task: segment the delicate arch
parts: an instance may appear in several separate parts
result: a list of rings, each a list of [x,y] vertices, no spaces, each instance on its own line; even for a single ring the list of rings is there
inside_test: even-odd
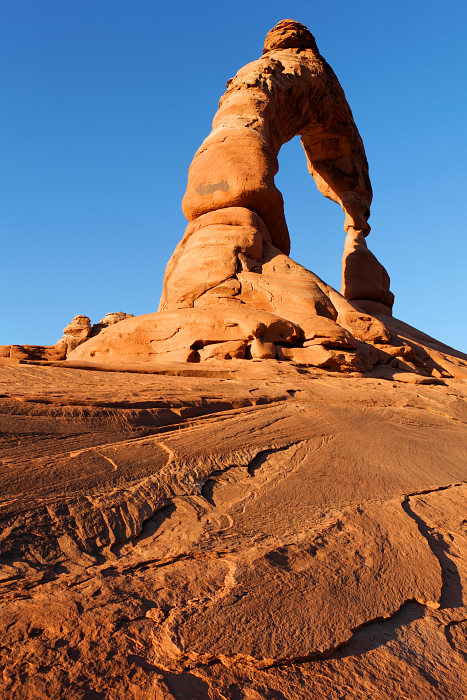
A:
[[[199,148],[190,167],[187,187],[182,206],[189,221],[216,209],[241,206],[252,210],[262,217],[277,248],[286,254],[290,252],[290,239],[285,219],[282,195],[273,182],[278,169],[278,153],[281,146],[295,136],[300,135],[310,171],[320,192],[342,206],[346,216],[345,230],[354,229],[366,235],[370,229],[368,221],[372,193],[364,147],[342,89],[333,71],[318,51],[314,38],[304,25],[286,19],[267,34],[263,57],[243,67],[229,83],[213,121],[212,131]]]

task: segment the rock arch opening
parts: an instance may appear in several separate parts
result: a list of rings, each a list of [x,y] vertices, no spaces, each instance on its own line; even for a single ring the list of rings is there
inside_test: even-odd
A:
[[[288,228],[291,233],[291,256],[337,289],[340,287],[341,269],[340,260],[342,252],[342,238],[339,234],[342,226],[342,211],[340,207],[324,198],[315,185],[306,166],[306,159],[299,135],[282,145],[278,155],[279,168],[275,178],[275,184],[283,196],[285,216]]]

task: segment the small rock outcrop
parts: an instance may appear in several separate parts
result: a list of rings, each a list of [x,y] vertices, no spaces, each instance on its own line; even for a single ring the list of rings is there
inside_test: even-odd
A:
[[[24,361],[57,361],[64,360],[76,348],[89,338],[95,336],[105,328],[134,316],[123,312],[112,312],[107,314],[96,324],[92,325],[89,317],[84,315],[76,315],[72,320],[63,330],[64,335],[53,345],[49,346],[35,345],[10,345],[0,346],[0,358]]]
[[[73,319],[63,330],[64,336],[57,343],[66,343],[66,352],[67,354],[76,348],[81,343],[91,336],[91,322],[89,317],[82,315],[76,315]]]
[[[112,312],[108,313],[96,324],[92,326],[90,335],[94,336],[101,332],[103,329],[129,318],[133,318],[134,315],[126,313],[120,311],[118,312]]]
[[[23,361],[58,361],[66,359],[67,355],[86,339],[90,337],[91,331],[91,323],[89,317],[82,315],[77,315],[73,319],[63,330],[64,335],[53,345],[48,346],[38,345],[9,345],[0,347],[0,357]]]

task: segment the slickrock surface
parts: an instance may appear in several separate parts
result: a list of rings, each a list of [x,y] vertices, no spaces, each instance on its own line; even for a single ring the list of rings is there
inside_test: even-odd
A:
[[[465,690],[466,622],[466,423],[465,381],[450,378],[432,386],[304,368],[278,361],[233,361],[193,365],[170,363],[159,370],[164,373],[86,370],[70,367],[27,364],[0,367],[1,477],[1,697],[16,698],[415,698],[461,698]]]

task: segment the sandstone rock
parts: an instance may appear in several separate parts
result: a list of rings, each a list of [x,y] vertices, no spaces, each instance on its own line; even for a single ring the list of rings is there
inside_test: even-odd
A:
[[[448,375],[457,378],[467,380],[467,358],[455,358],[446,353],[435,350],[431,350],[431,359],[442,369],[441,374],[444,376]]]
[[[276,356],[276,345],[271,342],[265,342],[258,338],[255,338],[249,345],[250,354],[253,359],[274,359]]]
[[[388,360],[392,358],[397,357],[404,358],[410,360],[416,360],[416,355],[414,349],[409,345],[405,343],[401,343],[401,345],[393,345],[375,344],[374,348],[377,348],[381,356],[385,356]]]
[[[209,289],[194,301],[194,307],[212,307],[213,304],[222,303],[226,301],[237,301],[236,297],[241,290],[241,285],[237,278],[231,278],[220,284]]]
[[[344,299],[357,293],[359,301],[384,304],[378,311],[387,311],[392,301],[387,274],[366,247],[364,239],[370,229],[367,221],[372,194],[364,148],[342,90],[335,75],[321,55],[309,30],[293,20],[283,20],[267,35],[262,57],[242,68],[228,84],[213,123],[213,130],[197,151],[190,167],[183,208],[189,222],[184,236],[167,265],[159,312],[188,308],[201,308],[215,320],[219,305],[235,305],[276,314],[302,328],[301,341],[351,349],[357,346],[349,328],[315,321],[316,331],[305,338],[313,316],[339,322],[338,314],[362,315],[362,310]],[[343,297],[312,273],[288,257],[290,244],[281,195],[274,183],[279,148],[295,134],[301,134],[310,172],[322,194],[342,205],[345,215],[345,228],[348,233],[345,255]],[[356,338],[367,341],[386,339],[381,323],[367,315],[369,328]],[[162,342],[160,353],[177,343],[178,338]],[[349,250],[351,240],[358,250]]]
[[[365,342],[376,343],[389,343],[391,339],[391,332],[383,322],[367,314],[361,313],[356,308],[350,311],[346,310],[338,314],[338,322],[342,327],[346,329],[357,339]]]
[[[91,330],[90,320],[87,316],[77,315],[64,329],[64,336],[58,340],[55,344],[50,346],[30,345],[16,345],[2,346],[0,352],[0,356],[25,361],[60,361],[65,359],[68,353],[89,337]]]
[[[300,321],[300,326],[303,331],[305,340],[304,347],[321,344],[326,347],[334,348],[339,347],[355,349],[358,344],[352,334],[330,318],[319,316],[311,316]]]
[[[13,359],[29,361],[59,361],[65,359],[67,350],[67,344],[59,341],[55,345],[49,346],[25,345],[14,345],[6,346],[9,350],[9,354],[2,356],[7,356]]]
[[[95,335],[101,331],[102,329],[119,322],[128,318],[131,318],[135,315],[122,312],[109,312],[96,324],[92,324],[91,335]]]
[[[67,355],[82,343],[90,337],[96,335],[104,328],[127,318],[133,317],[133,314],[126,314],[122,312],[108,313],[99,323],[92,326],[89,317],[82,315],[77,315],[73,319],[63,330],[64,336],[58,340],[56,344],[51,346],[23,345],[0,346],[0,357],[8,357],[14,359],[28,361],[60,361],[66,359]]]
[[[190,221],[210,211],[231,206],[242,206],[257,212],[264,221],[276,247],[288,255],[290,244],[283,209],[282,197],[273,180],[278,168],[277,154],[282,144],[297,134],[301,135],[310,170],[320,191],[326,196],[341,204],[346,215],[346,226],[368,233],[369,229],[367,222],[372,194],[364,149],[343,92],[334,73],[320,54],[311,33],[301,24],[291,20],[273,29],[266,39],[263,57],[245,66],[229,83],[213,122],[213,130],[198,150],[190,167],[187,190],[183,202],[184,213]]]
[[[73,319],[63,330],[63,334],[74,337],[78,339],[86,339],[90,335],[91,329],[91,323],[89,317],[82,315],[76,315]]]
[[[241,283],[241,292],[237,295],[238,299],[255,308],[272,311],[297,323],[311,315],[325,316],[335,320],[337,316],[337,311],[329,296],[327,285],[316,275],[280,252],[270,244],[265,243],[263,247],[263,256],[261,270],[256,272],[242,271],[237,274],[237,278]]]
[[[321,345],[312,345],[314,346],[299,348],[277,346],[277,358],[280,360],[289,360],[297,364],[306,365],[327,369],[333,371],[349,371],[362,370],[363,366],[357,354],[340,352],[325,347]]]
[[[191,366],[205,373],[180,376],[169,363],[140,371],[101,371],[35,366],[0,367],[2,534],[0,541],[0,632],[2,637],[0,695],[6,698],[82,698],[98,694],[111,698],[271,698],[328,700],[332,698],[463,698],[465,683],[463,630],[467,580],[465,522],[466,479],[465,382],[436,380],[382,366],[365,377],[298,368],[290,362],[231,361],[220,379],[208,362]],[[118,323],[101,332],[118,331]]]
[[[286,49],[294,49],[301,52],[310,49],[318,54],[318,50],[315,39],[306,26],[291,19],[284,19],[277,23],[268,33],[265,39],[263,50],[263,55],[271,51]]]
[[[381,351],[375,346],[370,343],[366,343],[361,341],[356,341],[356,348],[359,361],[359,365],[362,370],[367,371],[373,368],[377,364],[383,362],[386,358],[383,359]]]
[[[245,208],[234,207],[209,213],[188,225],[183,239],[178,245],[171,259],[167,265],[159,311],[193,306],[195,300],[209,290],[222,284],[234,277],[239,266],[238,255],[240,253],[254,260],[261,260],[263,238],[261,234],[265,227],[257,215]]]
[[[122,312],[110,312],[105,315],[98,323],[91,326],[91,322],[89,317],[81,315],[75,316],[71,322],[63,329],[64,335],[57,343],[66,343],[66,353],[67,355],[75,349],[79,345],[87,339],[96,335],[104,329],[121,321],[133,317],[133,314],[129,314]]]
[[[388,273],[368,248],[362,232],[351,229],[347,233],[342,264],[342,280],[341,293],[348,299],[353,301],[364,310],[372,311],[381,309],[381,313],[391,314],[394,300],[394,295],[389,291],[390,279]]]
[[[163,351],[160,353],[154,353],[153,360],[156,362],[160,362],[166,364],[167,362],[190,363],[199,361],[199,356],[197,351],[191,348],[184,348],[180,349],[176,349],[167,351]]]
[[[72,351],[80,344],[90,337],[91,333],[91,323],[89,317],[82,315],[76,315],[73,319],[63,330],[64,336],[57,343],[66,343],[66,354],[68,355]]]
[[[183,309],[178,311],[162,312],[131,318],[102,330],[99,334],[76,348],[67,358],[74,361],[79,360],[102,359],[112,362],[122,360],[144,362],[151,361],[165,353],[177,351],[199,350],[214,343],[223,343],[227,341],[237,341],[246,346],[247,341],[259,337],[263,342],[278,343],[299,343],[301,336],[300,328],[289,321],[267,312],[257,311],[242,305],[231,304],[222,306],[208,314],[204,309]]]
[[[284,700],[346,698],[460,698],[465,696],[465,632],[467,580],[465,522],[466,479],[465,382],[450,377],[466,374],[467,357],[390,316],[389,277],[364,245],[371,193],[363,148],[338,81],[318,51],[311,33],[296,21],[284,19],[266,37],[263,58],[240,71],[228,89],[210,135],[194,159],[185,204],[195,215],[168,265],[160,312],[137,317],[111,313],[91,329],[88,317],[77,317],[65,330],[67,341],[50,348],[18,345],[0,349],[0,395],[1,443],[0,632],[0,696],[15,698],[280,698]],[[349,245],[344,263],[345,294],[359,294],[352,302],[287,256],[288,237],[280,195],[274,185],[277,150],[293,133],[302,133],[311,171],[321,191],[344,207]],[[68,355],[66,367],[14,366],[11,353],[42,359],[46,351],[66,352],[68,343],[81,343]]]
[[[247,340],[232,340],[219,343],[209,344],[199,350],[199,354],[200,360],[217,360],[240,359],[245,359],[245,351],[247,344]]]
[[[396,366],[392,366],[385,364],[376,364],[371,370],[367,376],[380,378],[392,381],[420,385],[443,385],[444,383],[441,378],[433,377],[421,376],[418,372],[416,373],[409,371],[402,371]]]
[[[313,36],[304,26],[290,19],[278,24],[266,38],[263,56],[240,70],[229,84],[213,123],[213,130],[198,150],[190,168],[183,206],[189,223],[167,266],[158,314],[142,317],[129,324],[119,316],[107,317],[119,324],[102,329],[103,322],[93,327],[93,337],[69,356],[71,361],[97,361],[106,363],[184,361],[194,362],[232,357],[289,360],[332,369],[364,372],[378,363],[391,363],[406,371],[416,371],[425,376],[450,371],[434,360],[425,345],[407,340],[409,351],[398,351],[403,341],[388,328],[393,300],[387,272],[367,248],[365,237],[369,232],[368,218],[372,194],[364,148],[338,80],[317,49]],[[342,205],[345,215],[346,242],[344,251],[342,295],[288,256],[289,242],[281,196],[274,184],[278,152],[283,142],[300,133],[311,173],[321,193]]]
[[[377,318],[388,316],[392,316],[392,307],[381,303],[376,301],[365,299],[356,299],[351,301],[356,307],[362,310],[368,314]]]

